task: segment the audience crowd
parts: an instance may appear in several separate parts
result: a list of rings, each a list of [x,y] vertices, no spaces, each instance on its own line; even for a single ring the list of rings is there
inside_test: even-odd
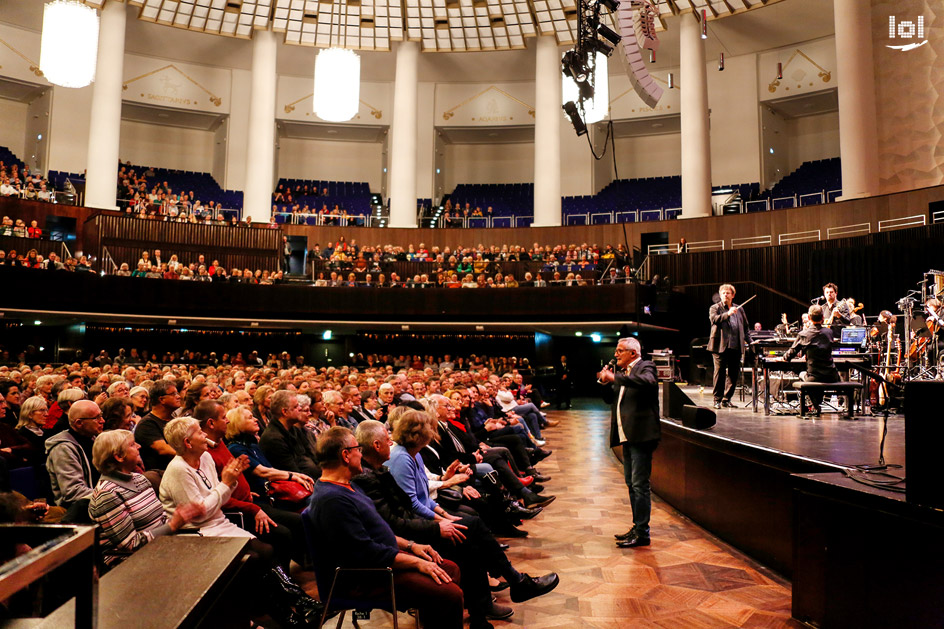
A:
[[[247,537],[247,567],[235,586],[253,594],[246,617],[270,615],[284,627],[317,626],[324,606],[307,596],[288,574],[290,562],[313,567],[321,594],[331,589],[335,568],[393,568],[399,602],[418,609],[426,627],[463,627],[463,606],[474,629],[491,627],[489,620],[509,618],[515,610],[498,602],[492,593],[507,588],[513,603],[551,592],[560,580],[555,573],[533,577],[515,570],[496,537],[517,538],[529,535],[522,525],[554,501],[542,485],[551,480],[535,466],[550,455],[543,430],[556,424],[539,409],[549,404],[525,380],[517,359],[358,355],[351,366],[313,368],[285,353],[264,362],[256,352],[222,359],[187,352],[181,361],[130,363],[148,353],[120,350],[114,360],[103,350],[95,360],[55,366],[0,366],[0,491],[0,511],[7,520],[98,524],[104,571],[116,565],[156,537],[189,530],[204,536]],[[32,468],[42,499],[31,501],[11,491],[9,469]],[[359,593],[353,583],[338,583],[339,592]]]
[[[37,172],[31,172],[27,165],[20,169],[20,165],[15,163],[8,166],[0,160],[0,196],[7,197],[19,197],[24,199],[51,202],[56,202],[54,186]]]

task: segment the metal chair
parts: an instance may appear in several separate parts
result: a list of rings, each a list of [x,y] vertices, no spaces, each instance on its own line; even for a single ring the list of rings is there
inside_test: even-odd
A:
[[[318,583],[320,596],[324,604],[324,610],[318,626],[322,627],[330,612],[340,610],[337,627],[341,627],[347,610],[358,611],[369,611],[373,609],[382,609],[391,613],[393,620],[393,628],[398,629],[398,622],[393,569],[389,568],[346,568],[336,567],[326,599],[323,595],[322,582]],[[357,573],[383,575],[389,580],[389,606],[386,598],[357,598],[341,596],[335,596],[335,590],[340,576],[346,573]],[[310,505],[301,512],[302,522],[308,550],[312,563],[317,566],[315,547],[315,535],[309,519]],[[420,629],[419,616],[415,609],[407,612],[414,616],[416,629]],[[318,570],[316,566],[315,572],[317,581]],[[356,619],[352,623],[358,628]]]

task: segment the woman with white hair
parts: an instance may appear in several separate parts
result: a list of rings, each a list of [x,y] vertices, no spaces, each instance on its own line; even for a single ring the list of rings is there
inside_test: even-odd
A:
[[[136,550],[157,537],[175,532],[205,512],[201,503],[180,504],[168,518],[148,479],[136,472],[140,463],[139,447],[130,431],[124,430],[104,431],[93,443],[92,462],[101,475],[90,500],[89,515],[101,528],[100,538],[103,561],[109,567],[116,565]]]
[[[149,390],[143,386],[136,386],[129,390],[129,398],[133,405],[133,420],[135,425],[148,413],[149,405]]]
[[[21,444],[10,447],[9,451],[24,460],[27,465],[45,465],[45,440],[49,435],[43,428],[47,419],[48,411],[47,401],[41,396],[33,396],[24,401],[20,408],[20,412],[16,428],[16,434],[23,440]]]
[[[203,536],[251,538],[246,547],[248,556],[245,600],[258,600],[280,625],[286,627],[303,626],[309,620],[321,615],[322,605],[308,596],[286,575],[287,566],[277,566],[273,547],[257,539],[254,535],[229,521],[222,513],[222,507],[229,499],[237,484],[238,476],[249,467],[248,457],[244,455],[232,459],[222,469],[221,478],[217,477],[215,464],[207,448],[207,436],[196,419],[191,417],[179,417],[168,422],[164,429],[165,440],[178,454],[168,465],[161,482],[160,499],[166,514],[170,516],[179,505],[197,503],[203,506],[204,513],[192,519],[183,529],[195,529]]]

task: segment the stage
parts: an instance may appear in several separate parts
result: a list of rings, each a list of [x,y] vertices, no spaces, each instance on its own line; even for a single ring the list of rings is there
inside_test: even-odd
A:
[[[863,484],[850,477],[885,480],[862,472],[856,467],[878,464],[884,417],[857,415],[851,421],[838,413],[826,413],[815,419],[752,412],[749,395],[733,401],[742,408],[716,410],[716,425],[700,431],[669,417],[663,402],[662,441],[653,461],[652,491],[704,528],[793,582],[793,617],[816,626],[944,626],[938,603],[944,592],[944,504],[934,502],[940,489],[937,453],[944,431],[937,405],[944,396],[944,383],[933,382],[923,385],[927,398],[916,390],[911,398],[905,396],[912,477],[908,495],[903,481],[894,485],[899,491]],[[894,476],[905,478],[906,419],[902,414],[888,416],[884,458]],[[682,391],[698,406],[712,408],[711,391],[697,386],[681,386]],[[921,479],[931,492],[912,495]]]
[[[719,438],[752,445],[834,466],[838,469],[842,467],[877,463],[882,433],[883,416],[879,415],[870,416],[856,415],[855,420],[847,420],[837,413],[825,413],[817,419],[801,419],[795,415],[764,415],[761,407],[758,413],[752,413],[749,394],[741,401],[737,395],[733,402],[741,408],[716,410],[717,422],[713,428],[702,432]],[[905,465],[905,446],[904,417],[898,414],[890,414],[885,445],[885,462]],[[699,406],[711,407],[713,402],[710,388],[705,388],[681,385],[680,389]]]

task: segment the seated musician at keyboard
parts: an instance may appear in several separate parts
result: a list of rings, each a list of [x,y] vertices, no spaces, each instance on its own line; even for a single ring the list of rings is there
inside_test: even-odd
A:
[[[831,329],[823,327],[824,314],[822,306],[814,305],[808,310],[810,325],[799,332],[797,339],[792,346],[783,356],[783,360],[788,361],[801,354],[805,356],[807,364],[807,370],[798,374],[801,380],[811,382],[831,383],[840,381],[839,374],[833,361],[832,354],[833,335]],[[808,395],[813,406],[812,413],[819,414],[822,400],[822,392],[812,391]]]

